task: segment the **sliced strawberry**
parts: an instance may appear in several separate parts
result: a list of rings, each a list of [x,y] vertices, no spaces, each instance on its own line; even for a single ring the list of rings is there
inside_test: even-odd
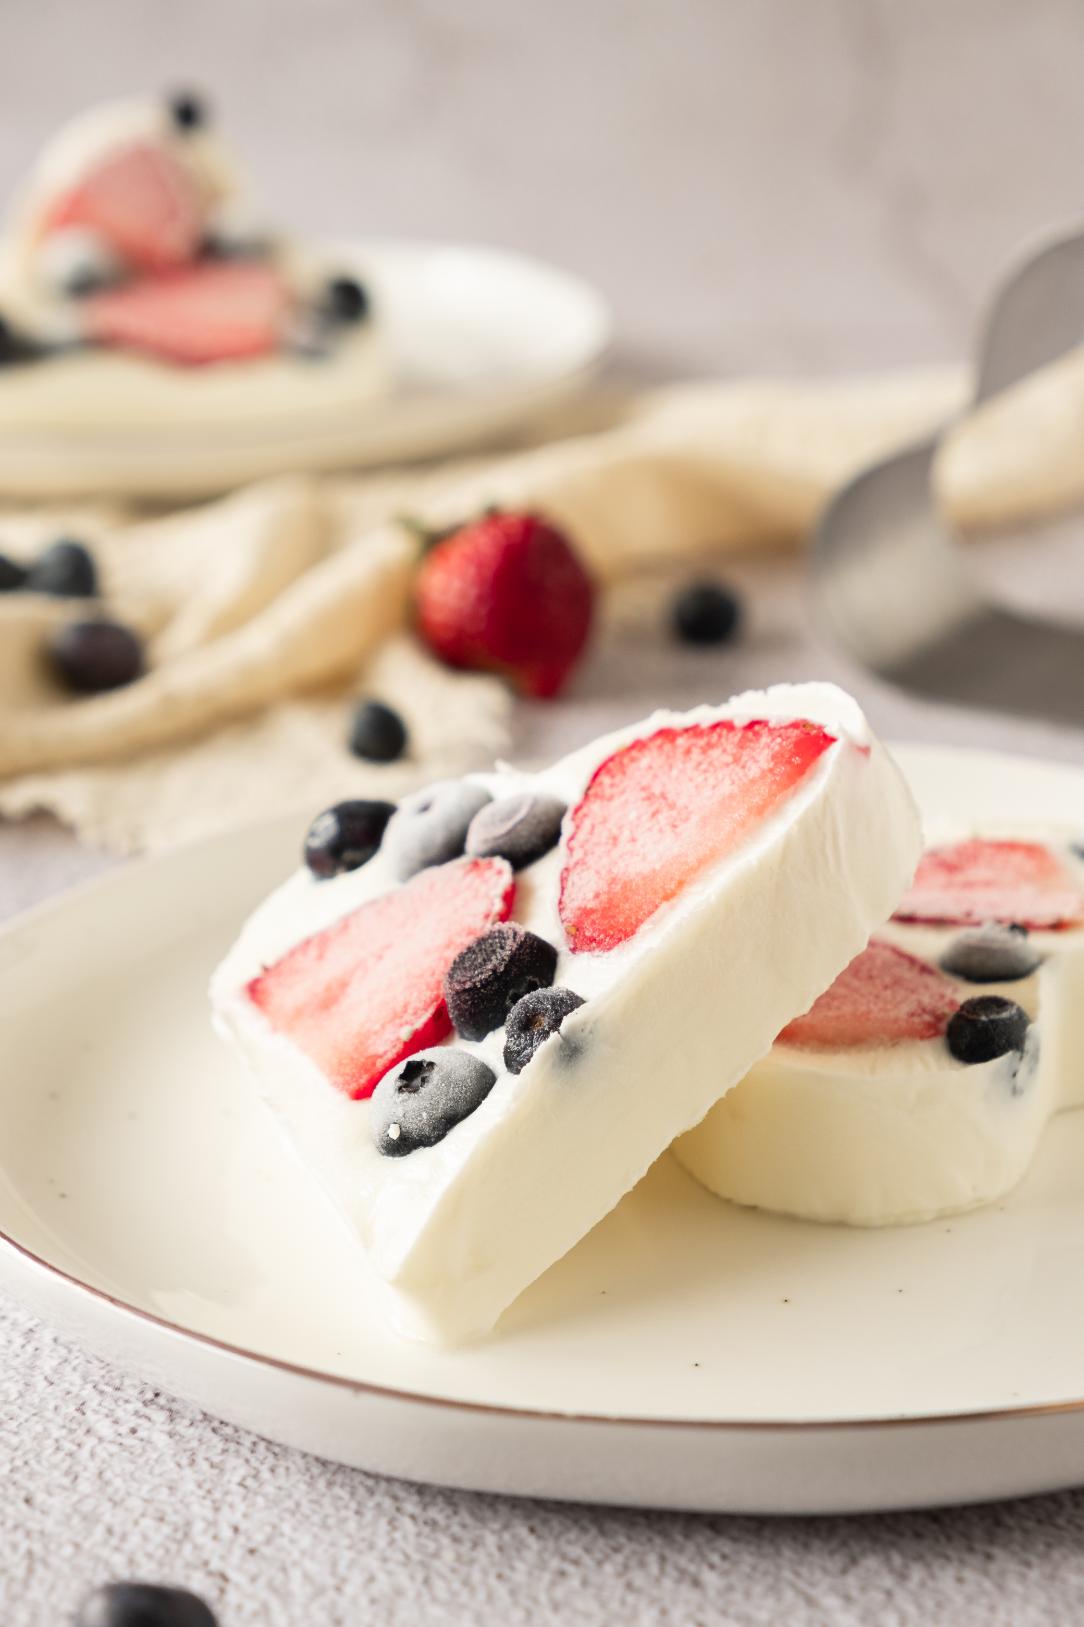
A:
[[[806,1048],[842,1050],[935,1038],[944,1033],[949,1019],[960,1005],[960,993],[950,980],[937,969],[890,944],[874,939],[803,1016],[794,1019],[779,1036],[780,1043]]]
[[[83,300],[86,338],[97,343],[143,351],[173,362],[196,365],[259,356],[277,349],[290,296],[281,274],[270,264],[250,262],[212,262],[123,285]]]
[[[600,765],[571,817],[565,867],[561,878],[560,915],[570,946],[578,952],[611,950],[628,939],[662,906],[735,847],[794,790],[815,761],[834,743],[834,736],[806,720],[776,724],[760,720],[743,724],[723,720],[682,729],[666,728],[633,742]]]
[[[464,859],[422,871],[407,884],[362,905],[334,925],[301,942],[247,985],[247,994],[276,1031],[284,1035],[317,1064],[337,1087],[354,1099],[369,1096],[385,1072],[406,1057],[442,1039],[452,1030],[442,992],[443,976],[462,949],[511,913],[516,885],[509,864],[501,859]]]
[[[126,263],[141,271],[155,272],[184,264],[195,256],[204,232],[204,205],[194,176],[177,155],[164,146],[142,140],[119,148],[92,165],[71,190],[58,199],[46,217],[43,232],[67,226],[89,227],[99,234]]]
[[[930,849],[921,858],[913,884],[895,914],[898,920],[950,925],[974,925],[995,921],[1037,929],[1066,927],[1084,921],[1084,897],[1060,859],[1045,845],[1020,841],[972,839]]]

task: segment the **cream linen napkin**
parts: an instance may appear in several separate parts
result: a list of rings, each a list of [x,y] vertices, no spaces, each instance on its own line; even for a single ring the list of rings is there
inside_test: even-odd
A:
[[[120,849],[152,847],[299,802],[309,806],[350,793],[399,794],[411,781],[459,771],[505,745],[509,702],[499,683],[446,672],[424,657],[407,632],[415,544],[396,518],[406,510],[435,525],[454,521],[491,502],[537,505],[566,526],[601,581],[611,581],[645,566],[727,550],[798,543],[830,491],[864,463],[949,419],[964,401],[964,375],[954,369],[838,383],[759,382],[675,387],[608,405],[605,427],[490,460],[349,481],[290,478],[259,485],[214,504],[155,520],[127,520],[115,511],[0,517],[3,545],[27,553],[62,530],[76,530],[94,545],[111,608],[147,636],[152,668],[145,680],[109,695],[73,701],[51,684],[39,655],[44,633],[72,607],[21,594],[0,597],[0,814],[50,808],[89,839]],[[945,503],[964,527],[1020,518],[1084,495],[1084,362],[1075,357],[962,423],[945,443],[940,478]],[[413,734],[411,760],[387,769],[359,764],[343,750],[347,697],[363,687],[402,709]]]

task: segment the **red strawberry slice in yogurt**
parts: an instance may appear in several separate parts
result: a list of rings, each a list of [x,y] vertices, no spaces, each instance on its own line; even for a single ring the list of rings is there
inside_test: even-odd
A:
[[[895,914],[896,920],[942,925],[978,925],[993,921],[1036,929],[1062,928],[1084,922],[1084,896],[1059,858],[1048,847],[1034,842],[975,839],[928,849],[920,861],[913,884]]]
[[[783,803],[836,738],[818,725],[807,721],[739,723],[726,719],[681,729],[665,728],[634,741],[599,765],[570,820],[565,863],[560,886],[560,916],[570,947],[577,952],[609,951],[631,938],[660,908],[732,850]]]
[[[962,999],[956,986],[935,967],[886,942],[874,939],[803,1016],[794,1019],[778,1037],[781,1044],[813,1049],[842,1050],[932,1039],[942,1035]]]
[[[502,859],[464,859],[422,871],[407,884],[363,904],[331,926],[300,943],[249,983],[245,991],[275,1031],[291,1039],[344,1093],[355,1099],[369,1096],[385,1072],[405,1058],[445,1038],[452,1030],[442,992],[443,977],[460,950],[510,914],[516,888],[510,865]]]
[[[249,358],[271,353],[278,347],[291,298],[285,280],[273,265],[250,262],[211,262],[145,279],[88,298],[82,302],[86,337],[98,343],[141,351],[171,362],[194,365]]]
[[[71,189],[59,197],[47,214],[43,232],[74,226],[92,229],[130,266],[144,272],[155,272],[187,263],[196,255],[204,231],[204,205],[196,179],[180,158],[164,146],[143,140],[122,146],[92,165]]]

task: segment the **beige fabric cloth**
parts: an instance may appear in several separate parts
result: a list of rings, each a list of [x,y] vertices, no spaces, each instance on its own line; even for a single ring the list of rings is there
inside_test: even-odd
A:
[[[142,630],[148,641],[151,671],[138,683],[99,698],[71,699],[50,678],[40,652],[45,633],[73,607],[27,594],[0,597],[0,813],[50,808],[87,838],[120,849],[152,847],[282,806],[377,788],[394,795],[417,778],[458,771],[504,747],[509,701],[496,681],[449,673],[424,658],[408,632],[416,544],[398,518],[406,511],[437,525],[454,521],[492,502],[539,506],[566,526],[602,583],[669,561],[742,548],[796,544],[833,488],[868,461],[950,419],[965,399],[962,373],[944,370],[840,383],[757,382],[677,387],[599,406],[594,429],[487,461],[345,481],[285,477],[212,504],[149,521],[104,508],[81,514],[49,512],[0,518],[5,547],[28,554],[63,529],[87,535],[99,559],[110,609]],[[986,525],[1057,507],[1084,496],[1084,362],[1075,357],[959,425],[946,441],[939,472],[944,501],[961,526]],[[382,696],[406,714],[414,744],[409,760],[389,770],[358,764],[344,749],[348,697],[362,689]]]

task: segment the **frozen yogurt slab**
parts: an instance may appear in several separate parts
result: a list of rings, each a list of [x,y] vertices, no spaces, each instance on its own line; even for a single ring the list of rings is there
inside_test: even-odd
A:
[[[1084,1100],[1084,867],[1077,834],[1002,828],[995,837],[967,831],[939,838],[926,854],[893,919],[807,1014],[784,1028],[770,1054],[673,1149],[680,1162],[712,1191],[733,1201],[814,1220],[874,1226],[921,1222],[1000,1200],[1019,1182],[1033,1160],[1041,1133],[1052,1115]],[[934,814],[932,830],[946,823]]]
[[[453,1342],[484,1334],[517,1295],[596,1224],[682,1130],[694,1125],[767,1049],[782,1026],[821,993],[898,901],[919,856],[918,815],[897,771],[850,698],[830,686],[800,685],[741,696],[725,707],[654,718],[598,741],[531,778],[507,769],[421,794],[399,809],[365,862],[331,877],[302,868],[255,913],[212,981],[215,1021],[249,1062],[260,1094],[359,1240],[381,1283],[395,1327],[416,1337]],[[499,815],[507,806],[561,811],[539,856],[518,846],[524,821]],[[317,827],[317,869],[327,870],[324,831]]]

